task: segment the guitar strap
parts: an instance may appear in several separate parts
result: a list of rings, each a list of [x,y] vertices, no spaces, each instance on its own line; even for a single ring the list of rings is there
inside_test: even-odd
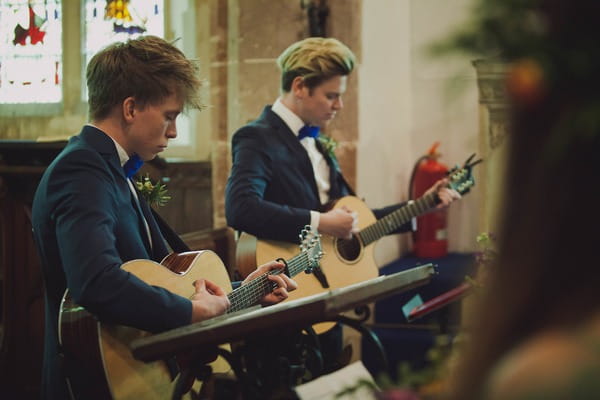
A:
[[[166,221],[151,207],[150,208],[155,219],[163,236],[173,251],[179,253],[190,251],[190,249],[174,230],[170,227]]]

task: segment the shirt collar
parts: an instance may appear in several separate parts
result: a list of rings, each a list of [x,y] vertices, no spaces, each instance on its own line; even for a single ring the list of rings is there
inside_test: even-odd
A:
[[[130,158],[127,153],[117,141],[116,141],[109,135],[96,126],[90,123],[86,124],[97,129],[103,133],[107,136],[114,142],[120,161],[120,165],[123,167],[124,165],[129,159]]]
[[[300,117],[299,117],[292,111],[288,107],[284,105],[279,97],[272,106],[271,110],[280,117],[295,135],[298,136],[300,130],[305,124]]]

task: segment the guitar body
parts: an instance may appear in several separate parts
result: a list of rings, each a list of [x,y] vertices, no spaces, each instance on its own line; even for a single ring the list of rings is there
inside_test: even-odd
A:
[[[67,290],[62,302],[59,318],[59,338],[70,374],[69,383],[75,399],[165,399],[171,397],[174,386],[166,362],[144,363],[133,358],[129,345],[134,340],[150,334],[130,327],[105,324],[99,321],[91,314],[72,301]],[[123,264],[122,268],[130,272],[150,285],[159,286],[189,299],[195,292],[193,282],[200,278],[206,278],[217,284],[227,293],[232,291],[230,279],[222,262],[216,254],[210,251],[196,251],[177,254],[173,252],[159,264],[149,260],[133,260]],[[225,360],[219,358],[211,364],[214,372],[225,372],[230,369]]]
[[[298,284],[298,289],[290,293],[288,299],[297,299],[320,293],[325,291],[344,287],[377,277],[379,273],[374,257],[374,242],[365,247],[358,239],[348,240],[341,240],[330,236],[322,235],[321,244],[324,254],[321,259],[321,269],[326,277],[330,288],[324,289],[314,274],[301,273],[292,277]],[[269,261],[279,258],[287,259],[292,255],[298,252],[298,245],[284,242],[269,240],[258,240],[254,237],[245,233],[240,236],[237,247],[237,267],[241,275],[245,277],[259,266]],[[358,214],[358,226],[360,230],[374,223],[376,219],[369,207],[361,200],[353,196],[346,196],[336,201],[333,208],[347,207]],[[312,327],[319,334],[332,328],[335,323],[321,323]]]
[[[358,231],[348,240],[325,236],[321,239],[323,254],[320,262],[322,271],[329,285],[328,289],[322,285],[316,274],[300,274],[296,269],[290,274],[298,283],[298,289],[290,294],[289,299],[297,299],[330,290],[344,287],[377,277],[379,273],[374,257],[374,245],[378,239],[392,232],[415,217],[433,210],[440,201],[437,193],[432,192],[406,204],[378,220],[364,202],[353,196],[346,196],[336,201],[333,208],[340,208],[345,206],[358,214]],[[263,263],[278,258],[286,259],[289,254],[297,250],[297,246],[289,243],[265,240],[258,240],[249,234],[242,234],[238,242],[236,254],[236,263],[239,273],[245,277]],[[448,172],[448,187],[462,195],[468,192],[474,184],[472,168],[483,160],[471,161],[476,154],[472,154],[461,167],[456,167]],[[318,334],[333,327],[334,323],[322,323],[312,326]]]

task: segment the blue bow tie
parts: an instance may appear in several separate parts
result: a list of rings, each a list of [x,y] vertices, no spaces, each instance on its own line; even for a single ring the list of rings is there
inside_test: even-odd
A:
[[[319,126],[312,126],[306,125],[301,128],[299,132],[298,139],[301,140],[306,137],[310,137],[315,138],[318,136],[319,132]]]
[[[125,175],[128,179],[134,176],[144,163],[142,159],[136,154],[133,154],[129,159],[124,165],[123,167],[125,174]]]

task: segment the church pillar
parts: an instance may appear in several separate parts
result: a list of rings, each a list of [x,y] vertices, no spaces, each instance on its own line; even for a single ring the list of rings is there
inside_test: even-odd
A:
[[[475,60],[473,64],[476,70],[479,93],[479,149],[478,153],[485,161],[475,169],[477,185],[481,187],[482,199],[480,203],[480,232],[496,232],[498,214],[501,204],[506,155],[506,147],[504,143],[509,130],[508,123],[508,104],[505,86],[507,67],[504,63],[485,60]]]

